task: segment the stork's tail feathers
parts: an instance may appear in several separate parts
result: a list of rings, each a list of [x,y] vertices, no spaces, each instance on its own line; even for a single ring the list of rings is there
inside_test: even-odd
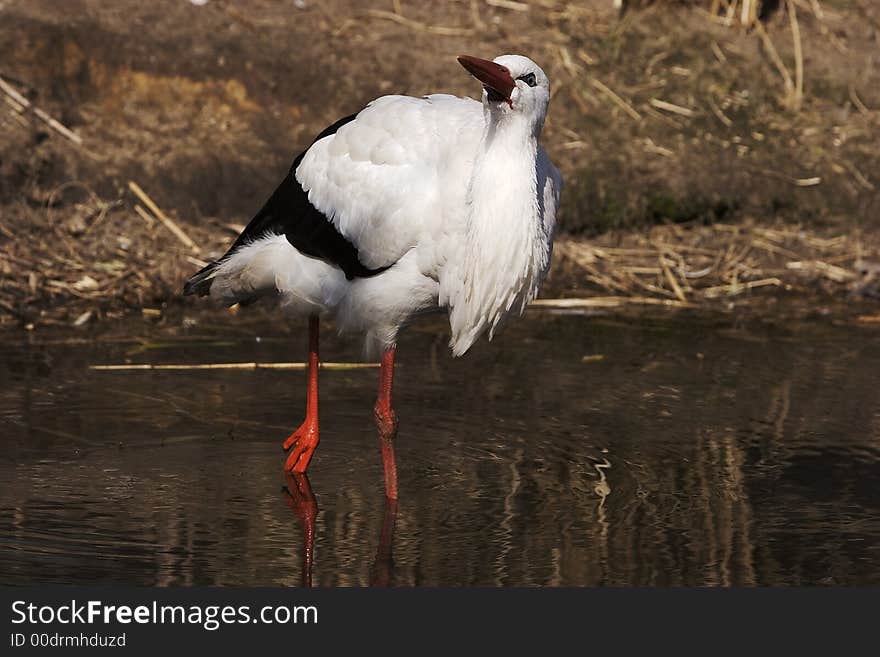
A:
[[[341,269],[328,265],[319,259],[303,255],[292,246],[285,236],[269,233],[262,237],[233,248],[219,260],[208,265],[193,276],[184,286],[184,294],[208,295],[219,305],[248,304],[262,297],[280,293],[283,305],[293,312],[297,309],[302,314],[320,313],[337,304],[342,294],[347,288],[345,275]]]
[[[184,285],[183,292],[184,295],[190,295],[207,296],[210,291],[211,285],[217,269],[220,263],[218,262],[212,262],[192,276]]]

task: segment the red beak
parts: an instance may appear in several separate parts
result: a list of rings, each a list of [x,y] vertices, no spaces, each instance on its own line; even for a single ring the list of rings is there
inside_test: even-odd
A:
[[[510,104],[510,96],[516,84],[507,68],[491,61],[469,56],[463,55],[458,57],[459,63],[478,80],[502,96]]]

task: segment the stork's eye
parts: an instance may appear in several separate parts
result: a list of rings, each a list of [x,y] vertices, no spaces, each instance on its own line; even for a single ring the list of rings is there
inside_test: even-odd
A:
[[[518,79],[524,81],[528,86],[532,87],[536,87],[536,78],[534,73],[529,73],[519,77]]]

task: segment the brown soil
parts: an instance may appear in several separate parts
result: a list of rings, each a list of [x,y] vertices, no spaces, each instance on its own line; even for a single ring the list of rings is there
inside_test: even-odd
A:
[[[820,265],[794,271],[758,247],[749,255],[754,272],[734,282],[754,280],[779,267],[800,289],[836,293],[873,290],[869,271],[878,257],[877,133],[880,121],[880,10],[866,1],[822,1],[820,17],[809,2],[795,2],[804,66],[803,95],[788,87],[767,43],[773,44],[789,77],[797,81],[791,19],[784,10],[773,12],[757,27],[726,26],[701,10],[711,3],[650,3],[618,17],[609,1],[512,3],[460,2],[403,5],[399,15],[391,3],[342,0],[291,2],[212,0],[202,7],[186,1],[8,0],[0,3],[0,76],[30,101],[82,137],[82,145],[71,142],[31,112],[0,105],[0,322],[19,326],[91,320],[177,301],[181,282],[202,262],[220,254],[285,172],[294,155],[324,126],[384,93],[475,93],[474,85],[453,60],[456,53],[526,52],[543,66],[554,82],[554,95],[544,141],[566,177],[561,224],[566,233],[635,242],[652,239],[644,226],[682,223],[681,245],[696,239],[721,257],[732,245],[730,233],[703,227],[718,220],[739,225],[752,216],[780,231],[820,240],[845,239],[851,259],[830,263],[848,270],[834,285]],[[128,181],[135,181],[199,247],[190,250],[157,219],[138,215]],[[552,280],[555,291],[609,292],[589,269],[562,266]],[[788,262],[825,262],[807,244],[786,243]],[[648,284],[667,289],[658,298],[678,293],[664,275]],[[562,247],[559,263],[576,262],[575,251]],[[714,275],[715,286],[729,284],[722,266]],[[811,274],[816,285],[800,285]]]

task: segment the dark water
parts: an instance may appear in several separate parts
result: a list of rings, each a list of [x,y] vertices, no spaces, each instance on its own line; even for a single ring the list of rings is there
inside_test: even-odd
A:
[[[432,320],[409,329],[400,347],[395,401],[400,423],[397,451],[401,494],[397,510],[385,504],[378,441],[371,421],[377,370],[324,371],[321,376],[322,442],[309,471],[316,512],[312,577],[315,585],[683,585],[880,584],[880,330],[818,323],[753,329],[682,318],[654,323],[534,313],[464,359],[450,359],[442,323]],[[71,583],[300,585],[309,491],[296,491],[299,503],[283,493],[281,440],[302,420],[305,374],[296,371],[92,372],[93,363],[261,360],[301,360],[305,337],[253,339],[250,330],[234,323],[188,337],[157,338],[151,343],[112,342],[4,344],[0,358],[0,417],[3,445],[0,473],[0,581],[5,584]],[[357,361],[359,347],[331,337],[324,341],[325,358]]]

